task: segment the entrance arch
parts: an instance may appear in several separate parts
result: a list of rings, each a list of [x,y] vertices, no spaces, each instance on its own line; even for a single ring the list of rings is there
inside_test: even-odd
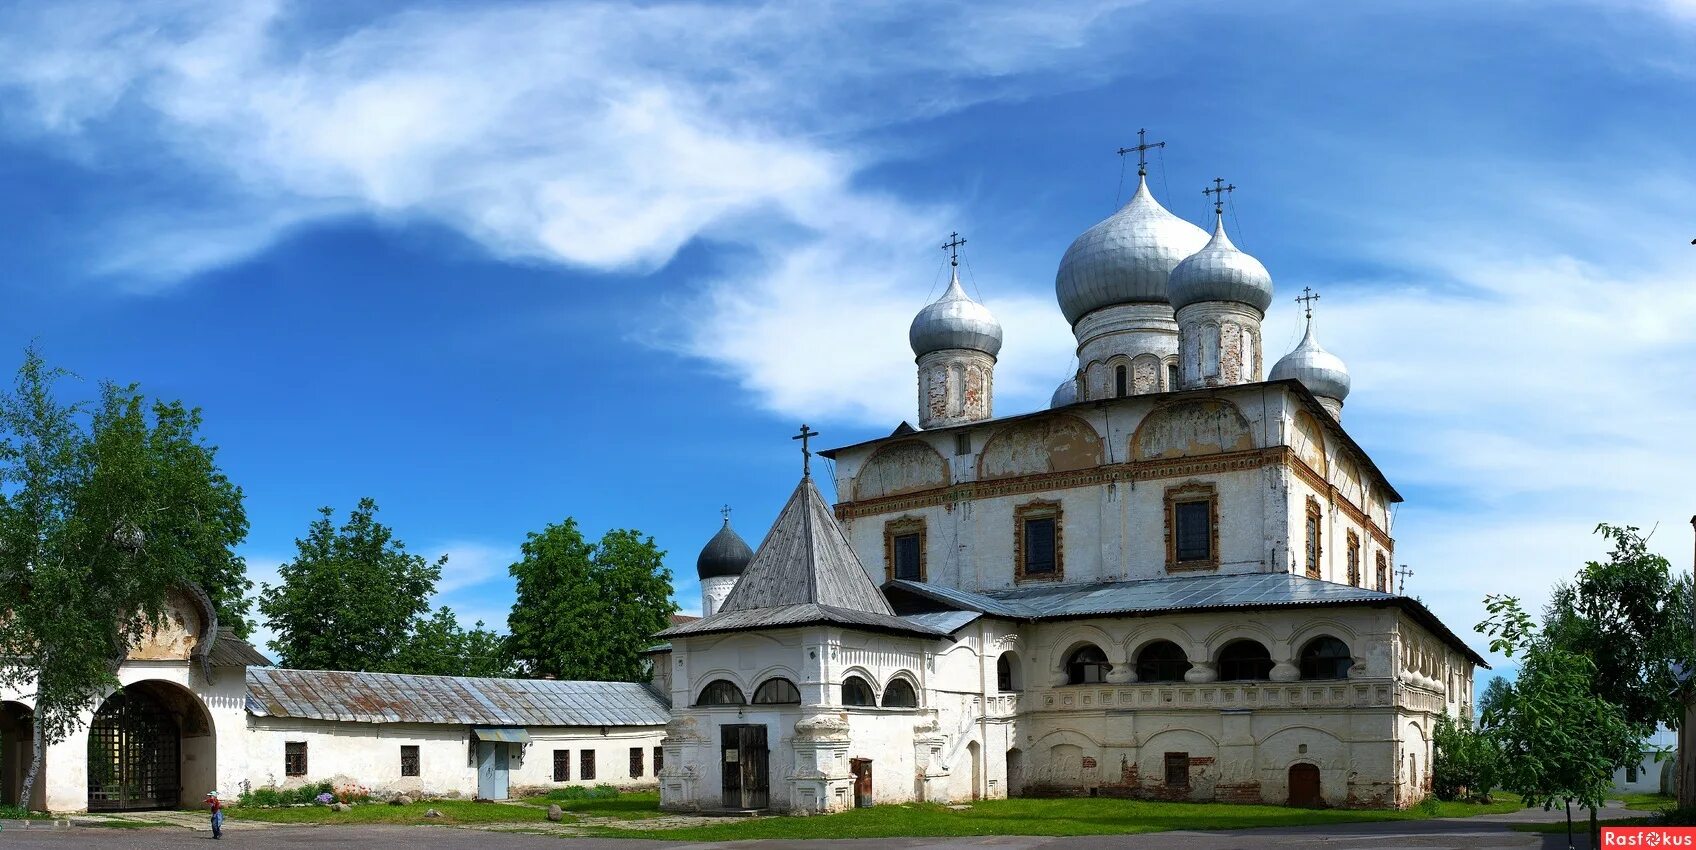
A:
[[[33,711],[29,706],[13,701],[0,702],[0,804],[19,806],[19,797],[33,757],[34,745]],[[37,811],[45,810],[46,769],[44,764],[31,794],[29,809]]]
[[[174,808],[216,786],[216,745],[211,716],[196,695],[172,683],[151,680],[130,684],[103,701],[89,727],[87,770],[89,811]]]
[[[1017,797],[1022,794],[1024,781],[1023,770],[1024,752],[1016,747],[1009,749],[1006,753],[1006,788],[1008,797]]]
[[[1294,807],[1317,807],[1322,805],[1321,778],[1319,768],[1315,765],[1307,763],[1297,763],[1290,767],[1288,773],[1288,805]]]
[[[971,799],[975,801],[983,799],[983,785],[981,748],[977,741],[968,742],[968,751],[970,763],[971,793]]]

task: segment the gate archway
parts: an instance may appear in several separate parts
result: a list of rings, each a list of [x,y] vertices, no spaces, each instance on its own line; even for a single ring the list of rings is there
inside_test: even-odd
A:
[[[89,811],[173,808],[212,787],[215,780],[215,743],[210,716],[197,697],[178,686],[154,680],[129,685],[103,702],[89,727],[87,770]],[[188,790],[187,785],[198,782],[207,787]]]
[[[23,783],[32,761],[34,746],[33,711],[29,706],[13,701],[0,702],[0,804],[18,805]],[[37,811],[45,810],[46,769],[44,764],[31,795],[32,799],[28,808]]]

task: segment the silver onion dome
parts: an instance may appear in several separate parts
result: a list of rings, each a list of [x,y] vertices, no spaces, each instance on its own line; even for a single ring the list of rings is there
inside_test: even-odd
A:
[[[1168,299],[1168,276],[1176,265],[1205,245],[1208,236],[1201,228],[1170,213],[1154,199],[1143,177],[1135,194],[1120,210],[1082,233],[1065,252],[1056,275],[1056,297],[1065,316],[1073,326],[1087,314],[1102,307],[1126,303],[1165,303]]]
[[[993,357],[999,353],[1003,339],[1001,326],[987,308],[969,297],[961,286],[955,266],[949,286],[941,298],[922,309],[912,321],[909,332],[910,345],[916,356],[948,349],[965,349],[983,352]]]
[[[1317,397],[1334,399],[1339,402],[1345,400],[1351,389],[1351,379],[1346,366],[1340,358],[1324,349],[1316,339],[1312,317],[1308,316],[1305,334],[1298,346],[1278,361],[1269,372],[1268,380],[1294,379],[1299,381]]]
[[[1070,405],[1077,402],[1077,383],[1075,378],[1066,378],[1057,388],[1051,397],[1050,409],[1058,408]]]
[[[1257,259],[1237,249],[1226,234],[1221,216],[1210,240],[1199,250],[1179,263],[1172,270],[1169,281],[1170,302],[1175,310],[1200,302],[1218,301],[1235,302],[1250,305],[1263,313],[1271,303],[1273,290],[1270,274]]]
[[[754,554],[750,547],[730,525],[727,516],[723,526],[699,553],[697,560],[698,578],[703,579],[728,576],[733,577],[740,576],[752,559]]]

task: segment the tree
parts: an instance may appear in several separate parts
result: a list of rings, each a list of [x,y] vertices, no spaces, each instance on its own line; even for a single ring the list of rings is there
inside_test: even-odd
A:
[[[1588,658],[1560,647],[1545,633],[1541,633],[1513,596],[1486,596],[1489,617],[1476,628],[1492,637],[1491,650],[1523,658],[1519,675],[1484,721],[1488,734],[1495,742],[1501,757],[1500,786],[1520,795],[1528,804],[1551,808],[1557,803],[1576,803],[1591,810],[1592,833],[1596,831],[1595,812],[1610,791],[1614,767],[1641,759],[1642,726],[1629,721],[1623,708],[1597,695],[1594,686],[1595,666]]]
[[[528,535],[519,561],[508,570],[517,581],[517,596],[508,620],[512,657],[527,675],[565,679],[638,682],[646,676],[647,664],[643,651],[653,643],[653,635],[667,627],[676,607],[670,600],[671,575],[652,539],[632,530],[609,530],[596,545],[586,543],[573,518]]]
[[[1648,550],[1647,541],[1635,527],[1601,524],[1595,530],[1614,545],[1606,562],[1588,562],[1570,582],[1557,585],[1544,615],[1544,630],[1555,646],[1587,658],[1594,664],[1593,687],[1597,693],[1622,707],[1628,719],[1650,731],[1659,724],[1676,729],[1683,724],[1683,689],[1674,668],[1696,659],[1692,633],[1690,576],[1675,576],[1667,559]]]
[[[408,640],[389,666],[388,672],[401,672],[422,675],[444,675],[483,677],[498,677],[511,675],[511,665],[503,638],[488,629],[479,620],[471,630],[464,630],[448,607],[439,607],[430,618],[419,617],[414,623]]]
[[[332,522],[333,510],[324,506],[303,540],[298,538],[296,558],[278,568],[280,584],[263,586],[259,607],[276,636],[269,644],[288,668],[365,671],[390,671],[413,638],[415,622],[429,611],[427,599],[433,592],[446,556],[433,563],[406,551],[404,543],[374,518],[379,508],[371,498],[362,498],[339,530]]]
[[[1434,731],[1433,793],[1441,800],[1448,801],[1463,798],[1487,802],[1495,784],[1499,760],[1495,739],[1465,724],[1456,722],[1447,715],[1439,715]]]
[[[29,801],[45,750],[80,725],[86,708],[119,684],[114,673],[135,642],[163,623],[168,595],[187,584],[198,583],[240,623],[240,598],[246,585],[241,560],[229,551],[245,537],[247,525],[239,491],[215,465],[215,450],[199,439],[200,414],[173,402],[148,405],[136,387],[105,383],[95,404],[60,402],[53,387],[67,373],[48,366],[35,349],[28,350],[13,391],[0,399],[0,611],[0,682],[34,692],[34,757],[20,789],[20,800]]]
[[[1511,686],[1508,680],[1500,676],[1493,676],[1487,685],[1478,702],[1477,709],[1477,715],[1479,726],[1487,726],[1487,719],[1503,708]]]

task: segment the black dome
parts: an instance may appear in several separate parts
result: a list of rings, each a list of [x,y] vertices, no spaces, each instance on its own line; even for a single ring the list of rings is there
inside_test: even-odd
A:
[[[740,576],[753,557],[753,552],[746,542],[732,529],[727,519],[725,524],[701,551],[697,559],[697,571],[699,579]]]

